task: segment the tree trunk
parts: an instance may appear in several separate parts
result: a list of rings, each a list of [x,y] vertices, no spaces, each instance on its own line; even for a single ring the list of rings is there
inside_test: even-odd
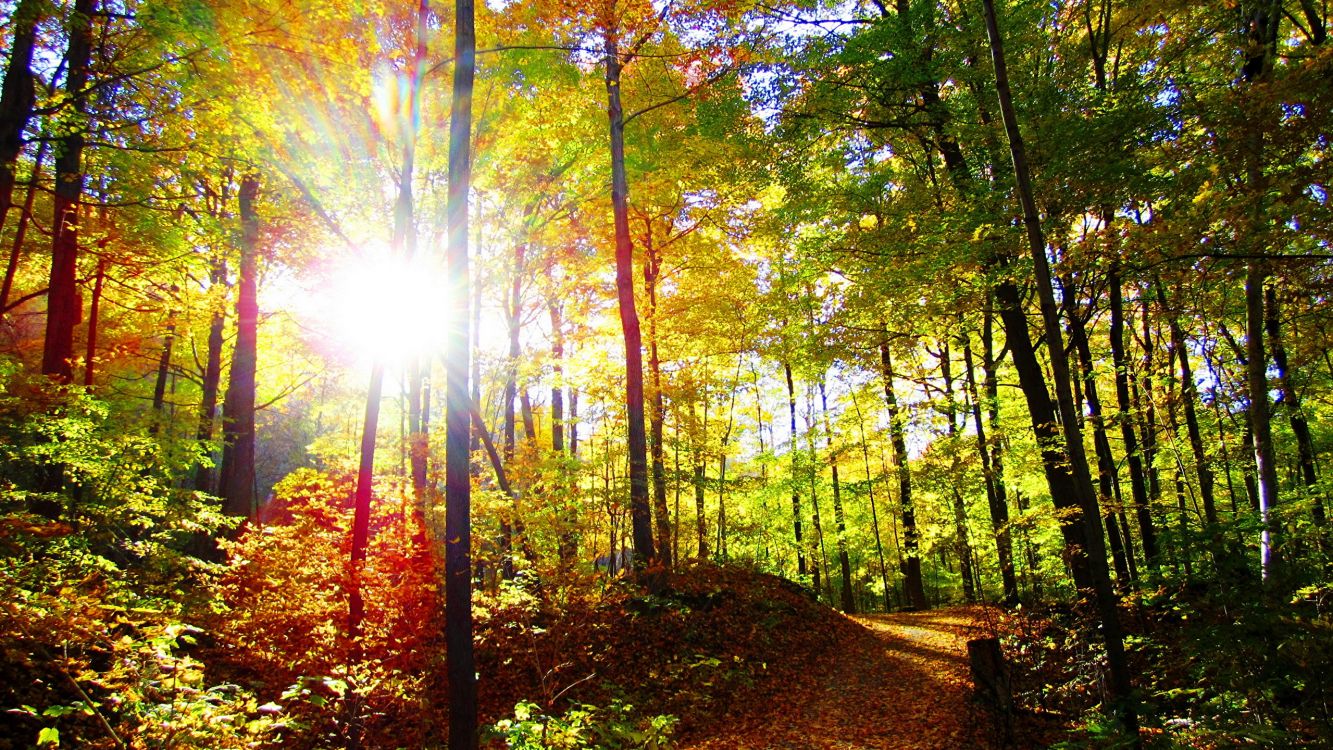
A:
[[[258,314],[257,289],[257,262],[259,227],[255,204],[258,196],[259,182],[257,176],[249,175],[242,179],[239,194],[241,231],[237,308],[237,334],[223,412],[224,442],[219,487],[225,513],[249,517],[255,512],[254,482],[255,478],[255,385],[257,361],[257,336]]]
[[[856,610],[853,599],[851,569],[846,538],[847,534],[844,510],[841,497],[837,457],[833,443],[833,434],[828,409],[825,384],[821,377],[819,388],[826,438],[826,448],[828,452],[832,478],[834,511],[837,535],[836,544],[841,574],[840,606],[844,613],[854,614]]]
[[[802,579],[808,574],[802,531],[802,517],[798,476],[798,468],[796,444],[797,440],[796,397],[792,372],[790,364],[784,361],[783,366],[787,386],[790,424],[791,483],[794,535],[797,557],[798,574]]]
[[[911,477],[905,440],[905,425],[898,406],[893,384],[895,378],[888,341],[882,339],[879,345],[886,400],[889,416],[891,444],[893,451],[893,464],[899,483],[899,503],[903,526],[903,537],[906,559],[904,572],[906,592],[912,610],[922,610],[928,608],[923,582],[919,546],[919,538],[912,495]]]
[[[153,421],[150,430],[150,434],[156,436],[162,427],[164,405],[174,345],[175,333],[175,323],[173,318],[167,324],[156,373],[155,384],[152,400]],[[173,317],[174,313],[169,313],[169,318]]]
[[[23,133],[32,115],[36,97],[35,80],[31,67],[36,38],[37,24],[41,21],[44,3],[39,0],[20,0],[9,19],[12,30],[8,60],[3,86],[0,90],[0,230],[4,225],[11,205],[16,176],[17,161],[24,144]],[[0,309],[8,298],[9,287],[8,282],[0,301]]]
[[[9,308],[9,299],[20,262],[28,228],[31,222],[33,203],[38,190],[38,184],[42,164],[45,157],[48,144],[42,140],[33,159],[28,187],[20,214],[18,225],[15,232],[0,294],[0,320]]]
[[[884,554],[874,489],[874,480],[869,461],[868,448],[862,415],[854,390],[852,396],[854,408],[856,409],[860,434],[864,468],[867,480],[867,486],[871,510],[876,550],[879,562],[881,582],[883,590],[884,606],[884,611],[888,613],[891,609],[889,584],[887,578],[887,568]]]
[[[624,148],[624,119],[620,92],[621,64],[617,35],[613,29],[605,31],[605,68],[612,167],[612,197],[615,231],[616,283],[620,318],[626,353],[627,444],[630,479],[630,501],[636,569],[655,558],[652,534],[648,486],[647,450],[645,430],[641,331],[635,306],[633,275],[633,251],[628,222],[628,190]]]
[[[959,557],[961,578],[965,601],[970,603],[976,601],[978,593],[975,584],[973,565],[973,554],[967,527],[967,511],[964,498],[955,481],[952,485],[952,508],[954,516],[956,533],[956,551]],[[950,348],[946,340],[943,345],[940,360],[941,375],[944,383],[945,401],[945,415],[947,422],[947,431],[951,440],[956,440],[958,434],[957,417],[957,407],[954,398],[954,383]],[[951,467],[951,474],[960,480],[961,470],[955,453]]]
[[[665,413],[657,329],[657,284],[660,273],[660,259],[657,249],[653,244],[650,225],[645,250],[644,276],[648,308],[649,340],[649,367],[651,378],[652,396],[649,409],[650,421],[649,443],[651,454],[654,511],[656,516],[657,550],[664,565],[669,568],[672,563],[671,546],[671,526],[668,514],[663,439]]]
[[[552,334],[551,355],[553,366],[553,380],[551,392],[551,442],[553,455],[558,462],[560,504],[558,556],[561,565],[567,569],[572,568],[577,552],[576,530],[577,526],[576,507],[565,461],[564,366],[565,343],[562,310],[560,305],[553,302],[548,305]]]
[[[1013,607],[1020,601],[1014,566],[1012,538],[1010,533],[1008,508],[1002,490],[997,490],[998,479],[991,456],[974,369],[970,334],[964,330],[960,334],[962,339],[966,386],[970,401],[978,454],[981,462],[998,561],[1001,574],[1004,606]]]
[[[1078,357],[1083,383],[1083,394],[1094,435],[1094,446],[1098,470],[1098,493],[1106,525],[1106,530],[1118,582],[1123,588],[1132,582],[1130,558],[1133,553],[1126,529],[1123,534],[1117,519],[1114,502],[1119,493],[1115,462],[1105,428],[1105,422],[1097,388],[1092,356],[1084,323],[1074,303],[1072,285],[1066,285],[1061,298],[1068,323],[1071,341]]]
[[[217,301],[211,313],[205,365],[202,380],[202,394],[196,438],[201,444],[213,440],[221,373],[222,357],[225,329],[225,298]],[[213,471],[209,465],[200,465],[196,472],[194,487],[198,492],[213,492]],[[210,272],[210,284],[212,289],[224,288],[226,284],[226,268],[224,259],[217,259]]]
[[[69,100],[65,110],[65,123],[68,133],[59,137],[56,149],[52,252],[42,370],[44,374],[60,382],[69,383],[72,377],[73,335],[80,313],[77,285],[78,247],[80,223],[80,208],[85,182],[82,160],[87,124],[85,118],[93,39],[93,16],[96,10],[96,0],[76,0],[69,20],[66,81],[65,87]]]
[[[1086,557],[1106,649],[1110,677],[1109,684],[1110,702],[1125,732],[1133,737],[1138,735],[1138,717],[1133,704],[1131,671],[1125,654],[1115,597],[1110,585],[1103,539],[1071,391],[1070,374],[1065,355],[1046,252],[1046,244],[1030,182],[1026,155],[1010,93],[1005,57],[993,0],[982,0],[996,79],[996,90],[1013,163],[1015,180],[1036,278],[1036,284],[1065,439],[1065,452],[1073,469],[1074,487],[1085,530],[1086,549],[1075,552],[1075,557]]]
[[[100,310],[106,273],[106,261],[99,257],[90,304],[84,367],[84,386],[91,389],[95,382],[95,370],[96,356],[100,319]]]
[[[1297,442],[1300,476],[1313,502],[1313,520],[1322,537],[1327,521],[1323,495],[1317,488],[1317,476],[1314,445],[1311,430],[1292,380],[1292,375],[1283,343],[1278,302],[1275,288],[1269,287],[1266,295],[1265,326],[1276,370],[1275,375],[1291,428]]]
[[[1129,385],[1129,366],[1125,348],[1125,335],[1122,284],[1117,265],[1113,264],[1108,280],[1110,291],[1110,342],[1114,367],[1118,413],[1117,417],[1125,449],[1135,513],[1145,560],[1150,570],[1156,571],[1160,564],[1156,536],[1150,513],[1146,478],[1131,414],[1131,401]]]
[[[360,633],[365,610],[361,587],[361,579],[367,555],[378,419],[382,394],[384,369],[382,364],[376,362],[372,368],[367,394],[360,449],[358,470],[353,501],[353,530],[350,554],[350,573],[348,587],[349,613],[347,636],[352,645],[355,660],[360,658]]]
[[[448,232],[447,265],[451,277],[453,322],[446,340],[446,451],[445,616],[449,710],[449,750],[474,750],[479,742],[477,711],[476,670],[473,653],[470,488],[469,417],[472,407],[468,386],[469,354],[469,326],[467,322],[469,300],[468,211],[471,159],[471,111],[475,61],[474,1],[455,0],[454,66],[449,137],[447,222]]]
[[[707,405],[705,401],[704,416],[701,428],[697,422],[695,404],[691,400],[690,407],[691,422],[696,425],[695,436],[692,441],[693,479],[696,509],[696,526],[698,549],[698,560],[707,560],[707,547],[705,501],[705,451],[707,428]]]
[[[410,260],[415,254],[418,240],[414,212],[414,180],[416,143],[420,118],[420,89],[426,67],[429,8],[427,0],[420,0],[416,20],[416,45],[413,63],[413,75],[408,91],[408,111],[401,137],[403,149],[402,162],[394,219],[394,243],[405,258]],[[428,473],[429,438],[427,426],[428,419],[422,411],[429,408],[423,398],[423,392],[430,377],[432,358],[414,355],[408,366],[408,443],[415,512],[423,522],[426,516]]]

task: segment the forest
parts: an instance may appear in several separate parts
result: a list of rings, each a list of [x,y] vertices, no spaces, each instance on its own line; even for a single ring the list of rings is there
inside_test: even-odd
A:
[[[1326,747],[1333,742],[1333,474],[1333,221],[1329,203],[1333,83],[1328,0],[342,0],[8,0],[0,4],[0,257],[0,750],[8,748],[1104,748]]]

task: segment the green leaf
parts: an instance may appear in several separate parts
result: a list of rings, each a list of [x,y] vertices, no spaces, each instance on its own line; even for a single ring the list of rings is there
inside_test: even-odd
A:
[[[41,729],[38,735],[37,742],[39,746],[45,746],[58,747],[60,743],[58,730],[53,727],[46,727]]]

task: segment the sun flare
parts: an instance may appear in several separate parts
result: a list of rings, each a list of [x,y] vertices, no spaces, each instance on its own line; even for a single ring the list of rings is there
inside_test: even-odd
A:
[[[325,303],[324,328],[332,343],[359,358],[374,359],[391,365],[415,356],[429,356],[442,350],[450,319],[448,278],[441,265],[421,257],[407,259],[386,251],[365,252],[335,267],[321,295]]]

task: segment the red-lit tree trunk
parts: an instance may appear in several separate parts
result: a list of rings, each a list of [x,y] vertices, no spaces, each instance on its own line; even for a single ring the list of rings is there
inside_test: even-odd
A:
[[[64,126],[68,131],[59,137],[56,150],[52,237],[52,258],[47,298],[47,319],[41,372],[61,382],[69,382],[72,376],[73,335],[80,313],[77,277],[80,207],[85,181],[82,160],[86,128],[85,118],[93,39],[92,23],[97,0],[76,0],[69,18],[65,89],[69,99],[64,112]]]
[[[655,558],[649,501],[647,443],[644,419],[644,400],[641,333],[634,297],[633,250],[628,221],[628,183],[625,162],[624,137],[624,117],[621,99],[621,62],[618,38],[614,29],[607,29],[604,37],[605,69],[612,168],[612,199],[615,233],[616,283],[620,318],[626,354],[626,414],[630,488],[630,506],[636,568],[645,565]]]
[[[242,179],[239,192],[239,207],[241,226],[240,255],[237,291],[237,334],[223,412],[223,455],[220,473],[219,494],[223,499],[223,512],[238,516],[251,516],[255,510],[254,484],[255,478],[255,410],[258,308],[257,295],[257,263],[259,227],[255,203],[259,192],[258,176],[248,175]]]

